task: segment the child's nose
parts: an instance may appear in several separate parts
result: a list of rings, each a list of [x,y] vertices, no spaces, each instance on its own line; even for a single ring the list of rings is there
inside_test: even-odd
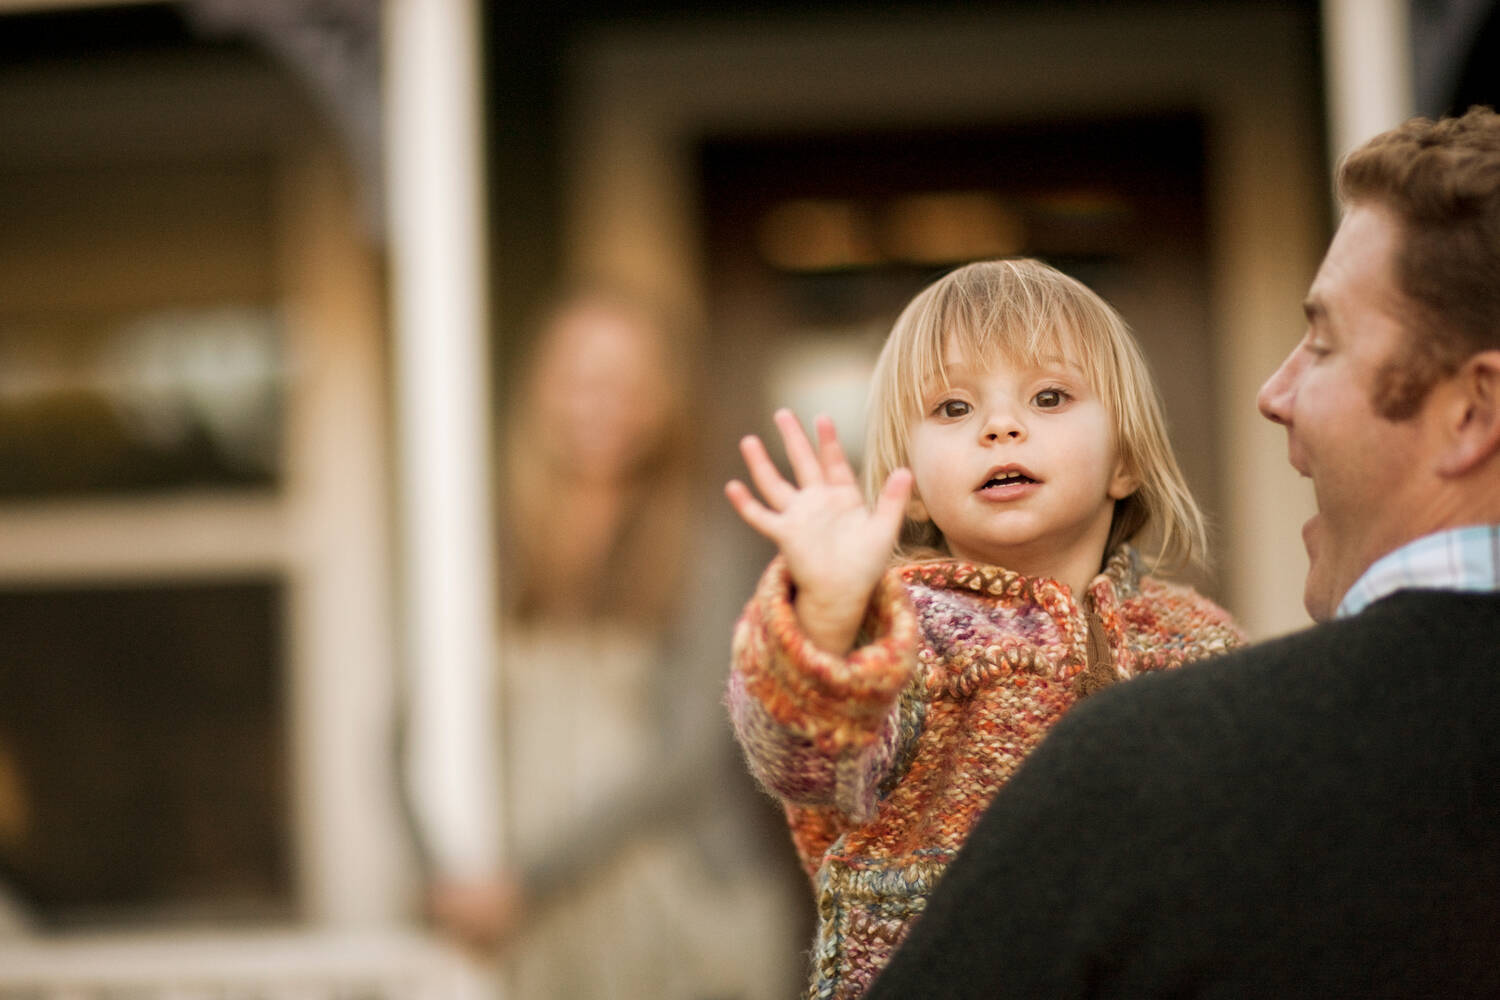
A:
[[[1009,409],[990,412],[983,429],[984,439],[987,443],[998,443],[1004,440],[1019,440],[1025,437],[1025,427],[1021,420]]]

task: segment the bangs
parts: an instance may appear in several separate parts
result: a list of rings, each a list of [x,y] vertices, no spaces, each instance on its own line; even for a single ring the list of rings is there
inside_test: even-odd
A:
[[[1206,551],[1204,522],[1172,452],[1159,399],[1141,349],[1117,311],[1084,284],[1037,260],[1016,258],[972,263],[949,273],[919,293],[899,315],[878,360],[870,388],[870,414],[863,481],[867,499],[873,503],[890,473],[909,464],[910,431],[924,416],[924,403],[934,391],[951,385],[949,360],[959,357],[981,370],[1062,366],[1075,371],[1106,408],[1118,452],[1138,487],[1117,503],[1107,546],[1108,551],[1148,533],[1158,541],[1156,565],[1194,562]],[[941,531],[929,520],[905,520],[896,552],[905,559],[945,549]]]
[[[916,329],[910,346],[914,378],[901,387],[902,409],[909,419],[921,413],[923,401],[934,389],[950,385],[949,363],[956,355],[981,370],[992,370],[998,366],[1023,367],[1065,366],[1077,371],[1113,414],[1119,393],[1110,374],[1115,371],[1112,331],[1096,315],[1057,295],[1014,295],[1002,306],[964,296],[939,304]]]

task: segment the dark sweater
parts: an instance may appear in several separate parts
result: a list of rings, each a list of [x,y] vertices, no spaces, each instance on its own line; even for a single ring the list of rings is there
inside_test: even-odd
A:
[[[1148,677],[1103,692],[1071,712],[995,800],[938,886],[906,943],[867,996],[871,1000],[936,997],[1409,997],[1500,996],[1500,596],[1405,591],[1379,602],[1355,618],[1318,627],[1174,673]]]

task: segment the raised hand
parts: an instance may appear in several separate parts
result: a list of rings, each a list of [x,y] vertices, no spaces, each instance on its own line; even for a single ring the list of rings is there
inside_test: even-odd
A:
[[[872,592],[888,564],[912,489],[913,475],[906,469],[895,470],[883,485],[873,510],[868,507],[830,419],[822,415],[814,422],[818,441],[816,450],[792,412],[782,408],[774,415],[796,483],[788,482],[773,463],[761,439],[751,434],[740,441],[740,450],[761,499],[737,479],[726,484],[726,496],[745,522],[779,546],[797,589],[794,604],[802,629],[818,647],[840,656],[851,649]]]

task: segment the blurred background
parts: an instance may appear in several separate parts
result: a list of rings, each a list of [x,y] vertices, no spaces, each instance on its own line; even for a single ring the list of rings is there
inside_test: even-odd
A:
[[[867,378],[885,331],[911,294],[957,263],[1004,254],[1038,255],[1086,281],[1122,310],[1152,360],[1183,467],[1214,524],[1214,563],[1187,575],[1262,639],[1303,626],[1300,527],[1313,505],[1252,397],[1301,331],[1300,301],[1336,220],[1328,177],[1341,152],[1414,113],[1436,114],[1500,100],[1500,4],[1490,0],[993,0],[989,3],[760,2],[726,12],[676,0],[478,3],[474,0],[0,0],[0,997],[775,997],[802,982],[812,903],[774,810],[742,773],[718,702],[733,619],[771,552],[721,500],[742,433],[766,430],[773,407],[832,414],[857,454]]]

